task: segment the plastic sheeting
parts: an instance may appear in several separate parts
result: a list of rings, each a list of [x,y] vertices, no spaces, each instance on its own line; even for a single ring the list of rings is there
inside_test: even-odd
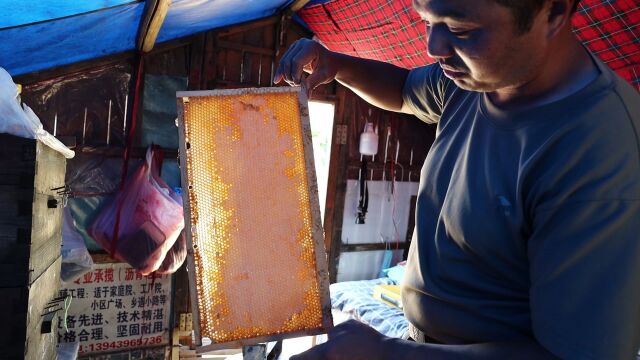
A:
[[[106,145],[108,140],[109,145],[124,145],[124,112],[126,97],[128,92],[132,69],[127,63],[112,66],[33,84],[25,87],[22,96],[23,102],[30,106],[41,120],[46,130],[58,136],[74,136],[78,144],[91,145],[95,146]]]
[[[132,5],[122,6],[76,16],[6,29],[0,29],[0,67],[4,68],[13,76],[122,52],[135,48],[135,41],[139,23],[145,3],[137,3]],[[12,15],[3,11],[0,19]]]
[[[12,27],[17,26],[77,15],[80,14],[131,3],[139,2],[144,0],[109,0],[87,1],[51,0],[2,0],[2,4],[3,12],[12,16],[0,17],[0,28]]]
[[[135,49],[135,41],[144,6],[144,1],[110,0],[97,0],[69,1],[3,0],[0,16],[0,66],[14,76],[118,53]],[[219,27],[250,21],[275,14],[292,0],[173,0],[161,29],[157,42],[163,42]]]
[[[176,125],[177,113],[176,92],[187,89],[188,78],[145,74],[143,108],[143,112],[140,127],[138,128],[141,135],[141,142],[140,146],[147,147],[154,144],[164,148],[174,149],[178,149],[178,129]]]
[[[186,36],[192,34],[223,26],[245,22],[273,15],[292,1],[290,0],[246,0],[242,1],[234,0],[173,0],[169,11],[158,36],[157,42],[162,42]]]

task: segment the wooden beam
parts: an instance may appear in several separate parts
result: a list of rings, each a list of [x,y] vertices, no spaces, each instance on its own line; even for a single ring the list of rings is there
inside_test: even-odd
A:
[[[186,262],[188,277],[191,306],[191,311],[193,318],[193,327],[196,346],[202,346],[202,342],[200,320],[200,309],[198,306],[195,273],[195,263],[193,254],[194,244],[191,231],[187,230],[184,233],[187,241],[188,249],[188,254]],[[189,199],[189,183],[186,171],[188,162],[186,152],[186,138],[184,122],[184,100],[177,102],[178,125],[179,145],[179,163],[184,165],[180,167],[181,186],[184,190],[183,195],[183,205],[185,214],[191,214],[191,209]],[[185,229],[191,229],[191,220],[190,216],[185,216],[184,221],[185,225]]]
[[[295,0],[290,7],[291,11],[295,12],[303,8],[309,1],[310,0]]]
[[[200,33],[195,36],[193,41],[190,46],[190,57],[188,90],[199,90],[203,89],[204,77],[204,55],[205,49],[206,33]]]
[[[216,79],[216,84],[221,86],[221,88],[240,88],[249,87],[252,85],[247,83],[242,83],[238,81]]]
[[[277,15],[241,24],[236,24],[232,26],[223,28],[216,31],[218,37],[224,37],[241,32],[255,29],[274,24],[280,19]]]
[[[155,45],[156,39],[171,3],[171,0],[146,0],[145,6],[137,37],[136,44],[137,49],[146,53],[151,51]]]
[[[368,171],[372,170],[377,172],[381,172],[383,170],[387,172],[391,172],[391,162],[388,158],[386,165],[382,163],[380,153],[376,157],[376,162],[371,162],[369,157],[367,157],[367,167]],[[396,169],[396,174],[398,178],[403,170],[406,176],[410,170],[413,174],[419,174],[422,168],[422,164],[415,164],[411,166],[406,164],[396,163],[403,167],[402,168],[398,167]],[[352,168],[361,169],[362,163],[358,160],[354,159],[350,159],[348,163],[348,168]]]
[[[380,243],[356,244],[343,244],[341,247],[341,252],[354,252],[369,251],[392,250],[404,250],[404,242],[400,243],[403,245],[398,249],[395,248],[395,243],[384,243],[378,242]]]
[[[327,191],[327,201],[325,207],[325,219],[324,223],[325,233],[325,246],[328,251],[328,261],[330,281],[332,283],[337,282],[337,275],[338,265],[342,240],[341,241],[343,219],[347,182],[346,164],[348,155],[348,144],[341,145],[334,141],[332,141],[329,170],[329,181]],[[345,111],[347,91],[345,87],[338,85],[336,92],[336,110],[334,120],[334,133],[333,139],[335,139],[336,125],[347,124],[349,120],[345,116]]]
[[[212,89],[217,88],[217,84],[219,60],[218,55],[220,51],[217,45],[218,38],[216,33],[212,31],[205,33],[202,57],[202,80],[200,88],[197,90]]]
[[[86,146],[82,146],[77,146],[75,150],[82,153],[87,154],[91,154],[98,155],[110,158],[123,158],[124,148],[120,147],[107,146],[101,147]],[[134,147],[130,149],[130,158],[145,158],[147,149],[142,147]],[[178,149],[161,148],[160,150],[164,152],[164,159],[178,159]]]
[[[243,44],[220,40],[218,40],[217,44],[220,48],[224,49],[228,49],[247,52],[265,55],[270,56],[274,56],[276,52],[272,49],[259,47]]]

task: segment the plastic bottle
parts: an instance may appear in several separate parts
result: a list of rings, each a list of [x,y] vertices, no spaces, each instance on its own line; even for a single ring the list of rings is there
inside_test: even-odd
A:
[[[363,155],[373,155],[377,154],[378,146],[378,135],[374,129],[374,123],[366,123],[364,131],[360,137],[359,152]]]

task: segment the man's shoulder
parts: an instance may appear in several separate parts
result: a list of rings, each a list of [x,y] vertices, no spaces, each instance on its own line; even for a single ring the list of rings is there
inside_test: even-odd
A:
[[[593,109],[604,106],[604,110],[617,115],[615,118],[626,121],[631,120],[636,122],[640,121],[640,93],[629,84],[626,80],[621,77],[613,70],[594,56],[594,60],[601,73],[600,77],[604,79],[603,83],[605,84],[596,95],[592,97],[591,101],[582,104],[587,109]]]
[[[612,81],[613,85],[611,90],[612,94],[618,99],[612,99],[627,112],[629,117],[637,123],[640,122],[640,93],[635,89],[625,80],[618,75],[611,69],[612,77]]]
[[[419,117],[428,122],[438,122],[446,108],[449,108],[462,98],[460,95],[466,95],[470,93],[477,94],[481,94],[464,90],[456,85],[454,81],[445,76],[441,67],[435,63],[412,69],[407,77],[403,91],[403,97],[408,103],[413,112]],[[427,114],[438,119],[435,121],[430,121],[420,116],[422,114]]]

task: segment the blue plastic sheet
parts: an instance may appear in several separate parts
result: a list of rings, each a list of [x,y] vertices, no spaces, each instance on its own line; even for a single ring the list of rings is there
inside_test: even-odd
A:
[[[63,18],[123,5],[143,1],[145,0],[86,0],[80,1],[58,0],[1,0],[0,2],[4,15],[0,15],[0,29],[12,27]]]
[[[290,0],[217,0],[213,1],[201,0],[174,0],[166,17],[156,42],[162,42],[215,28],[249,21],[273,15],[292,1]]]
[[[0,0],[0,66],[14,76],[114,54],[135,49],[135,42],[144,7],[144,1],[122,0],[85,0],[79,1],[57,0]],[[171,40],[216,28],[254,20],[275,14],[292,2],[292,0],[173,0],[159,34],[157,43]]]
[[[113,54],[134,49],[139,20],[143,12],[144,2],[131,5],[117,7],[102,11],[25,26],[0,30],[0,66],[4,68],[13,76]],[[2,14],[0,18],[4,18],[7,14]]]

